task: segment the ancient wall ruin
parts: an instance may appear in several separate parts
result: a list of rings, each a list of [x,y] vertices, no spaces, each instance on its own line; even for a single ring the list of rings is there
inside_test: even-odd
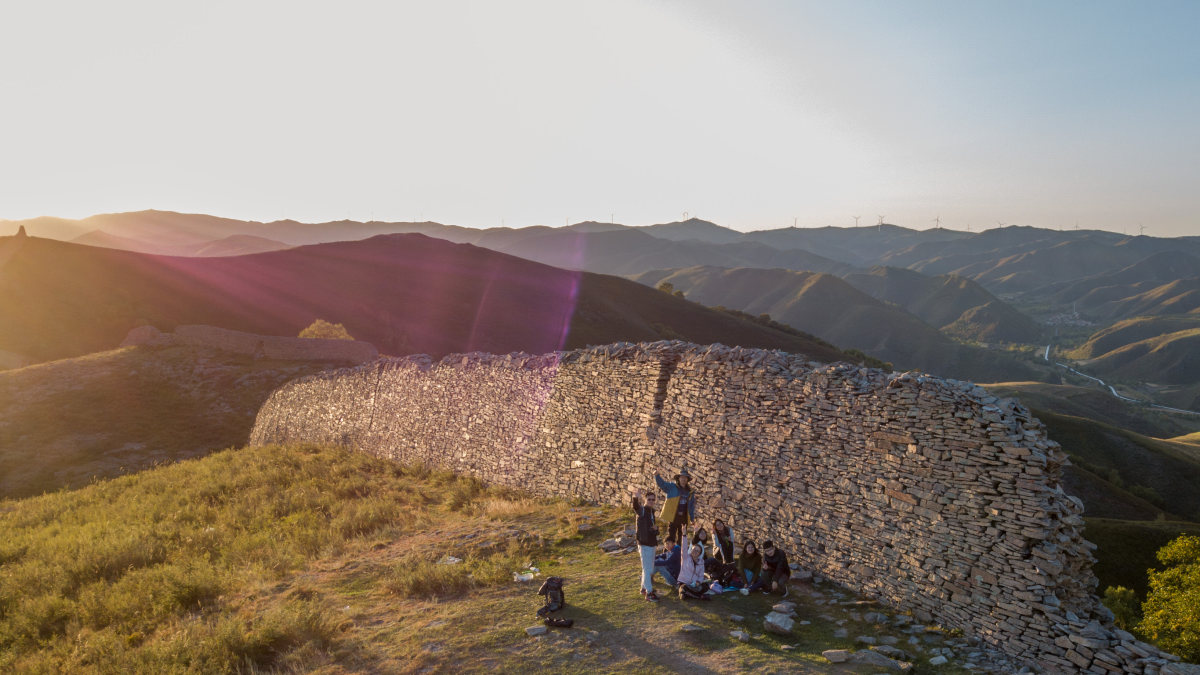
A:
[[[434,363],[423,357],[389,359],[297,380],[276,391],[260,411],[251,440],[258,444],[298,441],[341,443],[398,461],[430,463],[543,495],[573,496],[623,505],[631,485],[653,487],[653,472],[671,475],[684,465],[696,476],[701,518],[723,517],[748,537],[774,539],[803,567],[925,620],[956,627],[1017,658],[1054,671],[1158,673],[1165,655],[1112,627],[1094,594],[1091,545],[1082,538],[1081,502],[1063,492],[1058,481],[1066,456],[1025,408],[967,383],[866,369],[847,364],[822,365],[786,353],[659,342],[651,345],[617,345],[542,356],[459,354]]]
[[[164,333],[149,325],[132,329],[121,346],[138,345],[160,346],[179,345],[210,348],[267,359],[328,361],[358,364],[372,361],[379,356],[375,346],[362,341],[261,335],[203,325],[183,325],[176,327],[174,333]]]

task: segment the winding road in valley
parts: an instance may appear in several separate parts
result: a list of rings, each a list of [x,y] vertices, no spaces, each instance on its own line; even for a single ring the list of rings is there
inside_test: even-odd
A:
[[[1145,405],[1155,408],[1173,412],[1194,415],[1200,415],[1200,412],[1160,405],[1149,401],[1127,397],[1118,393],[1113,386],[1106,383],[1100,379],[1083,373],[1068,365],[1054,361],[1054,365],[1061,367],[1075,374],[1096,382],[1100,384],[1102,388],[1106,388],[1113,396],[1123,401]],[[1044,354],[1044,360],[1050,362],[1049,355],[1052,344],[1047,344]]]

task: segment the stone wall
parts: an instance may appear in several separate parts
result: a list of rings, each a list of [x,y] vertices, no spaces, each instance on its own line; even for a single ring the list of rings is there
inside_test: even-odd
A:
[[[359,364],[375,360],[379,354],[373,345],[362,341],[274,336],[261,335],[203,325],[183,325],[176,327],[174,334],[164,333],[151,326],[142,326],[132,329],[121,346],[136,345],[164,346],[177,344],[198,347],[205,347],[262,358],[282,360],[305,360],[328,361]]]
[[[1027,663],[1053,671],[1158,673],[1169,657],[1113,628],[1094,594],[1092,546],[1082,538],[1081,501],[1064,493],[1058,481],[1066,456],[1024,407],[967,383],[866,369],[847,364],[823,365],[786,353],[666,342],[643,345],[622,344],[543,356],[452,355],[434,364],[424,357],[386,360],[298,380],[276,391],[260,411],[250,442],[259,444],[304,441],[340,443],[402,462],[424,462],[537,493],[624,505],[630,485],[651,488],[655,471],[671,477],[683,465],[695,475],[700,518],[722,517],[747,537],[776,540],[798,565],[924,620],[956,627]]]

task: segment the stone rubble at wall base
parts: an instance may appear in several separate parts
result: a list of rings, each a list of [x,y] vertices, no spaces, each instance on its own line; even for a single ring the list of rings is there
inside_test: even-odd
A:
[[[1083,539],[1082,502],[1064,492],[1059,481],[1067,456],[1023,406],[968,383],[908,373],[895,374],[844,363],[821,364],[784,352],[669,342],[621,344],[542,355],[456,354],[435,362],[424,356],[389,359],[297,380],[277,390],[259,412],[251,443],[311,442],[341,444],[402,462],[423,462],[537,494],[624,505],[631,484],[651,488],[655,471],[669,476],[686,465],[699,491],[699,518],[721,517],[751,539],[773,538],[798,564],[861,594],[925,620],[937,620],[1044,672],[1157,673],[1175,658],[1116,629],[1095,595],[1092,544]]]

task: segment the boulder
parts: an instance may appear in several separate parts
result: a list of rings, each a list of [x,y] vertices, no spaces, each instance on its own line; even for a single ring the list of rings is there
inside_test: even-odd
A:
[[[939,655],[932,658],[928,661],[929,665],[934,666],[944,665],[944,664],[948,663],[948,659],[945,656]]]
[[[795,616],[796,603],[788,601],[784,601],[776,604],[772,607],[773,611],[790,616]]]
[[[764,626],[767,631],[772,633],[784,635],[790,635],[795,621],[787,615],[782,613],[772,611],[764,620]]]
[[[529,636],[535,636],[542,635],[548,632],[547,626],[543,625],[537,625],[526,628],[525,631]]]
[[[679,631],[685,633],[692,633],[701,632],[705,629],[703,627],[690,623],[686,623],[680,626]]]
[[[747,632],[740,630],[730,631],[730,635],[735,638],[742,642],[749,642],[751,638]]]
[[[827,650],[822,652],[822,656],[832,663],[843,663],[848,661],[851,653],[848,651],[839,649],[837,650]]]
[[[849,658],[849,662],[854,664],[885,668],[891,670],[902,672],[911,668],[911,664],[894,660],[878,652],[871,650],[854,651]]]

